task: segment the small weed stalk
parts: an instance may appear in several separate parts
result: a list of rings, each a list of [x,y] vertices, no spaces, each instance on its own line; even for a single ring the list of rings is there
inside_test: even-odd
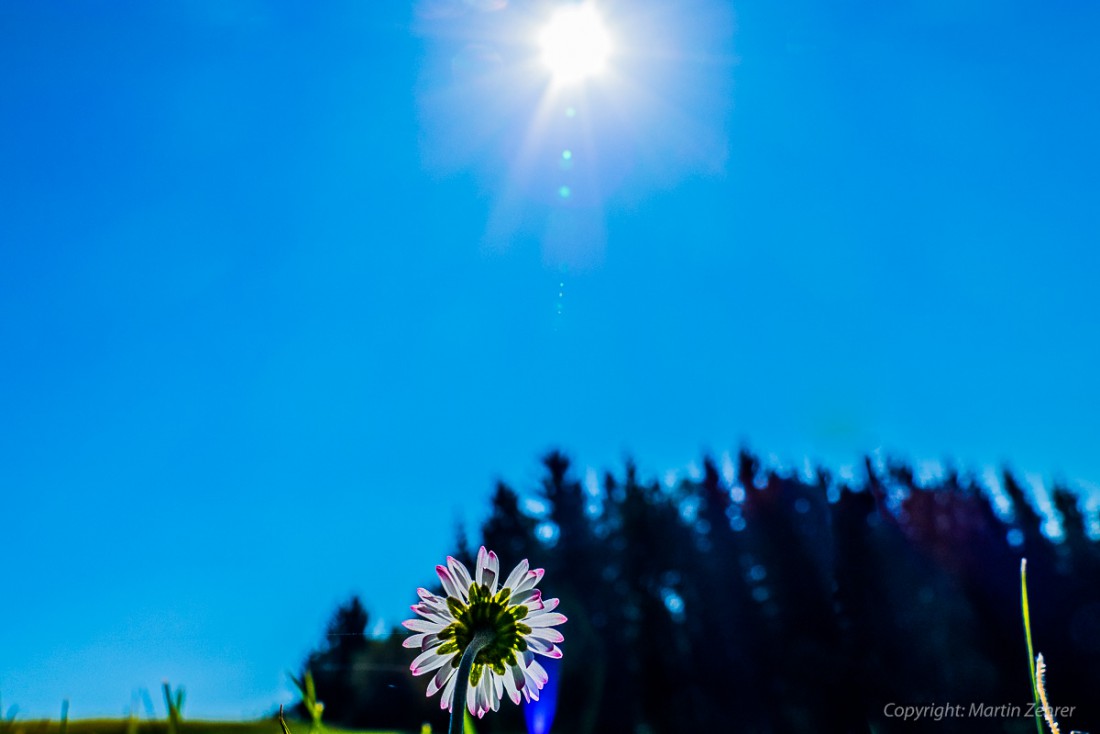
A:
[[[69,709],[69,700],[64,698],[61,708],[61,715],[59,729],[59,734],[67,734]]]
[[[317,734],[324,731],[322,717],[324,706],[323,702],[319,702],[317,698],[314,680],[311,671],[307,668],[300,679],[289,673],[287,674],[298,690],[303,704],[310,716],[311,722],[309,730],[310,734]]]
[[[1042,654],[1035,655],[1032,639],[1026,578],[1026,558],[1021,560],[1021,587],[1022,611],[1029,658],[1029,669],[1031,678],[1034,702],[1034,713],[1038,734],[1044,734],[1042,723],[1044,718],[1052,734],[1060,734],[1060,728],[1054,716],[1054,711],[1050,704],[1046,689],[1045,678],[1046,666]],[[1071,734],[1084,734],[1074,730]]]
[[[163,682],[163,688],[168,714],[168,734],[180,734],[181,718],[181,712],[184,700],[184,690],[182,686],[176,689],[174,696],[168,681]]]
[[[1060,734],[1060,729],[1053,715],[1053,711],[1050,706],[1045,688],[1045,664],[1041,652],[1036,659],[1034,674],[1038,695],[1041,702],[1043,715],[1052,734]]]

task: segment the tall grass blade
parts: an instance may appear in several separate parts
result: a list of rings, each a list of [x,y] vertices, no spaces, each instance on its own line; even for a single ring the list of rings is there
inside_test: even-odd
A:
[[[168,734],[180,734],[181,720],[181,712],[184,700],[184,690],[182,686],[177,689],[174,695],[168,682],[164,680],[163,688],[168,714]]]
[[[288,672],[288,676],[299,692],[303,705],[311,716],[310,734],[316,734],[325,730],[322,724],[322,716],[324,708],[323,702],[317,701],[316,688],[311,671],[307,668],[300,679]]]
[[[283,734],[292,734],[286,722],[284,715],[284,709],[283,705],[280,705],[279,714],[279,721],[281,728]]]
[[[1033,698],[1035,705],[1034,716],[1038,734],[1044,734],[1040,716],[1040,701],[1034,663],[1036,659],[1033,645],[1029,609],[1026,573],[1026,558],[1022,558],[1020,567],[1022,611],[1028,654],[1028,668],[1031,678],[1031,683]]]
[[[126,734],[138,734],[138,720],[139,694],[133,690],[126,729]]]

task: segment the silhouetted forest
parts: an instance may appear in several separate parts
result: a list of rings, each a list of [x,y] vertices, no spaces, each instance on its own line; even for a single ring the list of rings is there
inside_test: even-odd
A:
[[[1061,728],[1100,732],[1100,551],[1075,494],[1060,486],[1051,490],[1062,533],[1052,532],[1008,471],[1000,480],[1010,505],[998,509],[976,479],[954,472],[922,485],[906,464],[867,462],[860,482],[837,481],[820,468],[813,480],[768,469],[743,450],[731,476],[706,459],[700,479],[686,479],[671,488],[639,475],[633,465],[604,477],[597,491],[583,485],[562,453],[546,455],[541,486],[522,495],[537,499],[533,511],[510,486],[497,484],[481,536],[506,567],[525,557],[545,569],[544,596],[558,596],[569,621],[563,627],[565,656],[551,673],[558,686],[529,711],[508,702],[477,724],[479,733],[527,731],[524,716],[554,715],[553,731],[565,734],[664,734],[695,732],[1035,731],[1035,721],[1025,715],[972,716],[971,705],[1026,705],[1032,699],[1020,606],[1019,559],[1027,557],[1033,636],[1048,665],[1047,686],[1053,705],[1075,707]],[[414,730],[427,720],[437,732],[446,726],[436,698],[424,698],[426,679],[411,678],[400,629],[387,639],[366,638],[368,613],[356,598],[336,611],[322,647],[308,658],[329,723]],[[888,704],[961,704],[965,715],[913,723],[889,716]],[[453,553],[472,568],[471,545],[460,533]]]

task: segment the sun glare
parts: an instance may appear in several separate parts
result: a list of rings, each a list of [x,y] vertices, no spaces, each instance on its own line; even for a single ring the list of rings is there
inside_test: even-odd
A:
[[[610,39],[596,11],[589,5],[583,4],[560,8],[555,12],[540,37],[543,60],[556,80],[566,82],[575,81],[598,74],[604,69],[611,47]]]

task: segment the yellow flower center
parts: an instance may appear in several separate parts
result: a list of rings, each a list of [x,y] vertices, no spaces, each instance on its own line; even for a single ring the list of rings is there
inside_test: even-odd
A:
[[[468,605],[452,597],[447,597],[447,603],[455,621],[439,633],[440,638],[449,640],[439,647],[440,654],[457,653],[450,664],[457,669],[463,653],[479,631],[492,633],[492,640],[479,651],[475,657],[470,682],[475,686],[481,677],[484,667],[488,666],[500,675],[505,675],[505,666],[516,664],[516,652],[524,652],[528,646],[523,637],[531,633],[531,628],[519,621],[528,615],[527,606],[519,605],[510,606],[506,603],[511,594],[511,589],[503,588],[495,595],[490,595],[488,586],[475,584],[470,585]]]

